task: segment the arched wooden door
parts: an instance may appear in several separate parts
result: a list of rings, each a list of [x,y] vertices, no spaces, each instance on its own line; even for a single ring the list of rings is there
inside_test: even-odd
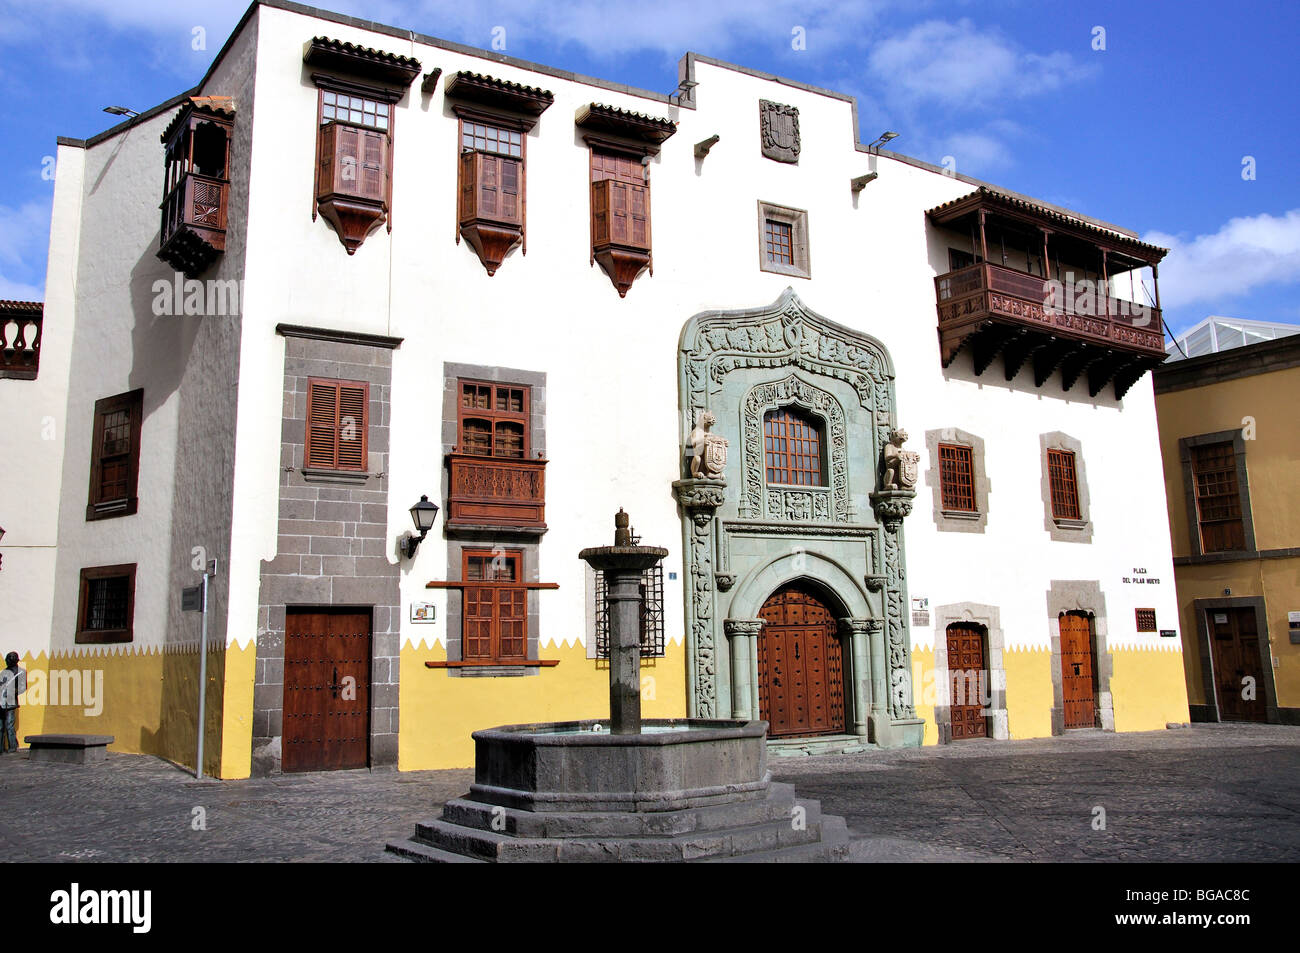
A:
[[[951,740],[987,737],[987,719],[985,715],[988,687],[987,674],[985,668],[985,650],[984,627],[969,623],[957,623],[948,626],[946,633],[950,696]]]
[[[805,587],[796,584],[782,588],[769,597],[759,612],[764,624],[758,638],[758,669],[761,717],[769,722],[769,737],[781,737],[841,733],[845,727],[842,649],[836,634],[836,618],[823,601]]]
[[[1059,616],[1060,646],[1062,673],[1063,728],[1092,728],[1096,726],[1096,707],[1093,644],[1090,619],[1083,613],[1066,613]]]

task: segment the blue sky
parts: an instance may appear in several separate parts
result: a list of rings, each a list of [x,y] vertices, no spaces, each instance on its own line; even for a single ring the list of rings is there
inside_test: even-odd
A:
[[[858,96],[863,139],[889,128],[901,133],[894,149],[938,164],[950,156],[959,171],[1138,230],[1145,239],[1172,249],[1160,273],[1166,320],[1179,332],[1210,313],[1300,324],[1300,176],[1296,91],[1300,89],[1300,3],[1119,2],[860,0],[845,3],[787,0],[661,0],[629,4],[619,0],[439,2],[427,0],[326,0],[326,8],[485,48],[503,26],[507,54],[662,92],[676,86],[676,63],[686,49]],[[0,0],[0,274],[0,298],[42,298],[53,182],[45,175],[58,135],[86,138],[114,124],[101,108],[112,103],[143,110],[196,84],[248,4],[241,0],[166,2],[152,0]],[[802,27],[806,48],[794,49],[795,27]]]

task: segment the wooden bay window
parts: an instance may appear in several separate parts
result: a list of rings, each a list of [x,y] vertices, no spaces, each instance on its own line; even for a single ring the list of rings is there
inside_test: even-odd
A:
[[[458,146],[458,185],[456,241],[463,239],[472,248],[491,277],[509,254],[517,245],[526,255],[526,161],[527,135],[555,97],[548,91],[465,70],[448,76],[444,90],[459,121]]]
[[[225,250],[230,182],[230,148],[235,110],[230,97],[190,97],[162,136],[165,152],[165,171],[158,258],[192,278],[208,267]]]
[[[651,206],[649,164],[662,145],[677,130],[674,122],[595,103],[580,107],[575,121],[590,149],[591,262],[599,264],[623,298],[638,276],[647,270],[653,275],[650,211]]]
[[[310,74],[318,90],[317,145],[313,219],[318,213],[330,223],[350,256],[381,223],[392,227],[392,179],[395,108],[422,67],[416,59],[317,36],[306,45],[303,63],[330,71]]]

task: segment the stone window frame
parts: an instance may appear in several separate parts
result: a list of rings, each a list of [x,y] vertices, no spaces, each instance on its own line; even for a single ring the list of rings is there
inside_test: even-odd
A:
[[[1053,541],[1080,543],[1091,543],[1093,538],[1093,525],[1090,512],[1090,496],[1084,455],[1081,441],[1063,432],[1055,431],[1040,434],[1041,493],[1044,506],[1044,526]],[[1058,450],[1072,452],[1074,459],[1080,518],[1076,519],[1055,518],[1053,514],[1048,450]]]
[[[934,713],[939,745],[952,743],[950,706],[948,696],[947,629],[950,625],[966,623],[977,625],[985,630],[985,668],[989,681],[990,703],[987,712],[989,737],[995,740],[1010,740],[1006,692],[1007,684],[1004,659],[1005,637],[1000,623],[1000,607],[970,602],[939,605],[934,610],[933,621],[935,659],[934,664],[936,695]]]
[[[1267,724],[1281,724],[1281,715],[1278,705],[1272,660],[1272,643],[1267,621],[1266,600],[1261,596],[1192,599],[1192,610],[1195,614],[1195,620],[1202,686],[1207,700],[1202,706],[1189,703],[1189,716],[1194,722],[1222,722],[1213,667],[1213,656],[1207,614],[1215,609],[1250,608],[1254,611],[1259,639],[1260,664],[1262,673],[1261,686],[1264,696]]]
[[[442,461],[460,443],[460,383],[467,380],[487,383],[516,385],[529,388],[528,446],[530,455],[545,457],[546,373],[505,367],[443,362]],[[447,541],[447,582],[461,582],[464,550],[491,549],[496,545],[520,553],[522,582],[537,582],[539,578],[541,528],[518,529],[485,527],[481,529],[448,529],[444,523],[443,534]],[[528,664],[488,664],[445,669],[448,677],[527,677],[539,675],[540,627],[540,593],[531,587],[527,592],[526,604]],[[449,587],[447,591],[446,632],[447,661],[463,661],[463,590]],[[449,473],[444,464],[441,469],[441,498],[446,501],[449,491]]]
[[[1191,559],[1197,562],[1206,562],[1257,557],[1258,553],[1252,515],[1245,443],[1241,429],[1234,429],[1179,438],[1179,458],[1183,475],[1184,499]],[[1232,442],[1235,456],[1245,549],[1207,554],[1203,552],[1196,501],[1195,482],[1192,460],[1192,449],[1199,446]]]
[[[932,488],[932,517],[938,530],[942,532],[985,533],[989,510],[988,497],[992,487],[985,466],[985,442],[981,437],[954,427],[925,431],[925,442],[930,464],[924,475],[924,483]],[[945,510],[942,505],[941,471],[938,450],[940,443],[970,446],[972,458],[972,479],[976,510],[971,512]]]
[[[1061,659],[1060,615],[1081,612],[1088,616],[1091,622],[1096,696],[1094,700],[1103,731],[1115,732],[1113,696],[1110,685],[1113,669],[1113,658],[1108,647],[1108,623],[1105,600],[1099,580],[1051,580],[1046,595],[1051,651],[1051,676],[1053,692],[1053,706],[1051,710],[1051,732],[1054,737],[1065,733]]]
[[[791,277],[811,279],[811,266],[808,219],[808,211],[757,200],[757,233],[759,266],[761,271],[775,273]],[[791,225],[794,265],[768,261],[766,253],[766,223],[770,220]]]

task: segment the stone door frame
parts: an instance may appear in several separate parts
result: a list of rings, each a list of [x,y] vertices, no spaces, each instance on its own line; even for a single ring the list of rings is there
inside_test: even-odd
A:
[[[1004,664],[1005,640],[998,607],[970,602],[941,605],[934,609],[935,656],[934,673],[936,695],[934,712],[939,744],[952,743],[951,710],[949,694],[950,679],[947,657],[947,630],[950,625],[968,623],[984,628],[985,670],[987,674],[990,702],[985,714],[988,719],[989,737],[995,740],[1009,740],[1009,724],[1006,694],[1006,676]]]
[[[1110,683],[1113,672],[1113,659],[1107,645],[1108,628],[1105,600],[1098,580],[1052,580],[1047,595],[1051,653],[1051,673],[1053,692],[1053,706],[1051,710],[1051,731],[1053,736],[1064,735],[1064,705],[1061,663],[1061,640],[1059,626],[1059,616],[1071,612],[1082,613],[1090,619],[1095,679],[1097,688],[1095,702],[1102,730],[1115,732],[1113,700]]]

